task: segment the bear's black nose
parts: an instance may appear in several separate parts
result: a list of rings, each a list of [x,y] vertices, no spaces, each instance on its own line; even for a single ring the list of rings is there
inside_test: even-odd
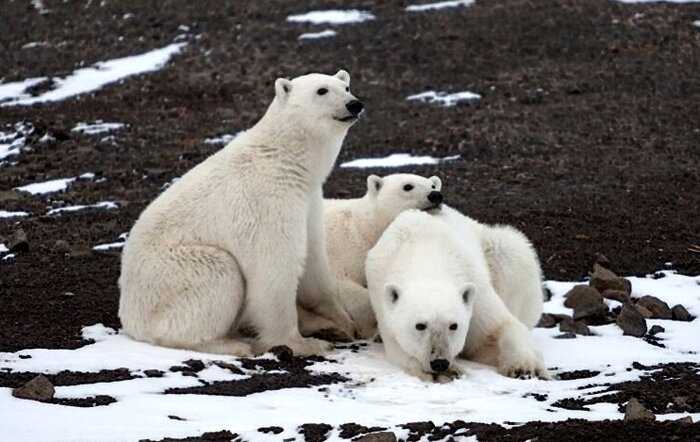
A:
[[[352,100],[346,104],[346,108],[352,115],[356,117],[357,116],[361,113],[364,108],[364,107],[363,103],[358,100]]]
[[[437,191],[431,191],[428,195],[428,200],[432,203],[436,205],[437,205],[441,204],[443,200],[443,196],[441,192]]]
[[[433,371],[436,372],[442,372],[446,371],[449,367],[450,364],[448,360],[444,359],[435,359],[430,362],[430,366]]]

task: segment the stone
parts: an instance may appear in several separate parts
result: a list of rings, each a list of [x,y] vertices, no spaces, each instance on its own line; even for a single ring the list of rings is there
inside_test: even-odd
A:
[[[685,416],[685,417],[674,420],[673,422],[676,422],[682,424],[693,424],[693,420],[691,416]]]
[[[652,296],[646,295],[639,299],[638,299],[636,304],[645,308],[651,312],[652,318],[657,319],[672,319],[673,315],[671,310],[667,303],[657,298]]]
[[[582,321],[576,321],[570,318],[568,318],[561,321],[559,325],[559,330],[562,332],[568,332],[576,334],[588,336],[592,334],[590,330],[586,324]]]
[[[631,283],[624,278],[620,277],[600,264],[596,263],[593,267],[593,271],[590,280],[590,285],[595,288],[600,292],[610,289],[624,291],[629,294],[631,293]]]
[[[602,302],[602,298],[599,292],[595,288],[585,285],[576,285],[564,295],[565,299],[564,306],[569,308],[573,308],[584,303],[591,303]]]
[[[683,305],[678,304],[674,306],[671,310],[673,319],[679,321],[691,321],[693,318],[687,310]]]
[[[653,316],[652,312],[650,311],[646,308],[640,305],[635,304],[634,306],[637,311],[645,318],[652,318]]]
[[[648,333],[649,335],[654,336],[660,333],[664,333],[665,332],[665,328],[661,326],[657,325],[653,325],[649,330]]]
[[[625,409],[624,421],[628,422],[631,421],[655,421],[656,417],[653,413],[646,409],[637,399],[633,397],[628,402]]]
[[[12,395],[17,398],[41,401],[47,401],[53,398],[55,393],[54,387],[48,378],[43,375],[38,375],[24,385],[13,390]]]
[[[613,300],[625,304],[630,303],[631,299],[628,293],[624,291],[608,289],[601,294],[603,298]]]
[[[541,328],[551,328],[555,326],[556,326],[559,321],[552,315],[547,313],[543,313],[540,319],[536,325],[536,327]]]
[[[641,337],[645,335],[647,331],[647,327],[645,318],[632,306],[629,304],[625,304],[622,308],[616,320],[616,324],[623,330],[623,334],[630,336]]]
[[[553,337],[555,338],[553,339],[574,339],[577,337],[575,333],[567,332],[561,334]]]
[[[9,248],[9,252],[12,253],[29,252],[29,245],[26,233],[22,228],[18,228],[12,235],[9,239],[7,247]]]
[[[392,432],[379,432],[367,434],[352,440],[355,442],[396,442],[397,440],[396,435]]]
[[[53,248],[56,252],[61,253],[68,254],[66,253],[71,253],[72,250],[71,250],[70,246],[67,241],[58,239],[60,240],[55,241]]]
[[[270,348],[269,352],[275,355],[280,362],[287,362],[292,360],[293,356],[293,351],[289,347],[282,345]]]

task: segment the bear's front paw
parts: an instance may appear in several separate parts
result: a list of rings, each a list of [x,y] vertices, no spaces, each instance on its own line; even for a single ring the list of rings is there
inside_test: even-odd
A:
[[[301,338],[303,339],[293,341],[286,344],[293,352],[295,356],[302,356],[319,355],[331,351],[334,347],[332,343],[314,338]]]
[[[529,379],[533,378],[550,379],[551,377],[544,365],[542,357],[536,350],[532,350],[519,355],[509,355],[503,358],[499,365],[499,372],[504,376],[521,379]]]

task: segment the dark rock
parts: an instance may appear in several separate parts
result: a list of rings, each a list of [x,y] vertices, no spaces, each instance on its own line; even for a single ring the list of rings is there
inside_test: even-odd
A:
[[[623,304],[630,303],[631,299],[628,293],[624,291],[608,289],[602,293],[602,297],[608,299],[613,300],[619,302]]]
[[[595,288],[584,285],[576,285],[565,296],[564,306],[574,309],[573,317],[577,320],[587,318],[604,319],[608,311],[601,295]]]
[[[674,306],[671,310],[673,319],[679,321],[691,321],[693,318],[687,310],[683,305],[678,304]]]
[[[544,313],[536,325],[536,327],[543,328],[551,328],[555,326],[556,326],[559,321],[554,316],[550,314]]]
[[[277,346],[270,348],[269,352],[275,355],[280,362],[287,362],[291,361],[294,355],[292,350],[288,346],[280,345],[282,346]]]
[[[682,424],[693,424],[693,420],[691,416],[685,416],[685,417],[674,420],[673,422],[676,422]]]
[[[71,253],[71,248],[67,241],[63,240],[56,240],[53,247],[54,250],[59,253]]]
[[[571,318],[567,318],[560,322],[559,326],[559,330],[563,332],[568,332],[587,336],[592,334],[590,330],[586,324],[582,321],[575,321]]]
[[[651,318],[653,317],[653,313],[649,310],[641,305],[635,304],[634,306],[637,311],[645,318]]]
[[[214,361],[213,363],[221,368],[226,369],[230,371],[235,374],[244,374],[244,372],[237,366],[233,364],[222,361]]]
[[[262,427],[257,429],[258,432],[265,433],[279,434],[283,432],[284,430],[283,428],[276,426],[271,426],[267,427]]]
[[[144,371],[144,373],[147,377],[152,378],[159,378],[164,376],[164,372],[160,370],[154,369],[149,369]]]
[[[572,339],[576,338],[576,334],[575,333],[567,332],[553,337],[555,338],[553,339]]]
[[[190,371],[197,372],[201,371],[205,368],[205,364],[200,360],[191,359],[183,362],[183,364],[184,364],[192,370]]]
[[[386,431],[388,432],[381,432],[368,434],[360,437],[353,440],[355,442],[396,442],[397,439],[394,433]]]
[[[21,253],[29,251],[29,245],[26,233],[21,227],[14,232],[10,238],[7,246],[10,253]]]
[[[632,397],[628,402],[625,409],[624,421],[628,422],[631,421],[643,420],[652,421],[656,420],[656,416],[650,411],[645,408],[636,398]]]
[[[590,285],[595,288],[601,293],[608,289],[623,291],[629,294],[631,293],[631,283],[624,278],[618,276],[614,273],[596,262],[593,267],[593,273],[591,274]]]
[[[598,264],[605,268],[609,268],[611,267],[611,263],[609,259],[604,254],[598,253],[596,255],[595,264]]]
[[[576,285],[564,295],[565,299],[564,306],[571,308],[575,308],[580,305],[585,304],[599,303],[603,302],[600,293],[595,288],[585,285]]]
[[[648,333],[649,335],[654,336],[658,334],[659,333],[661,333],[665,332],[665,328],[661,326],[657,325],[653,325],[649,330]]]
[[[53,398],[55,393],[54,387],[47,377],[43,375],[38,375],[24,385],[13,390],[12,395],[17,398],[34,400],[39,401],[47,401]]]
[[[647,331],[647,326],[644,318],[634,307],[629,304],[625,304],[622,309],[616,320],[616,324],[623,330],[623,334],[630,336],[641,337],[645,335]]]
[[[671,310],[667,303],[655,297],[647,295],[639,299],[636,304],[645,308],[651,312],[652,318],[659,319],[672,319],[673,315]]]

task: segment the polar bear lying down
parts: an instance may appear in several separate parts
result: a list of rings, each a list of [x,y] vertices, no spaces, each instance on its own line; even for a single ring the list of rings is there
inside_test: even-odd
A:
[[[413,210],[402,212],[387,229],[369,253],[366,262],[366,273],[371,304],[377,320],[387,357],[410,373],[426,380],[446,381],[459,374],[459,368],[453,361],[459,356],[496,366],[501,374],[514,377],[525,376],[549,377],[530,333],[542,310],[541,274],[536,255],[529,242],[520,232],[509,227],[483,225],[444,205],[440,212],[433,215]]]
[[[234,355],[261,353],[276,345],[285,345],[300,355],[317,354],[332,347],[328,342],[302,337],[298,328],[296,303],[324,318],[349,335],[355,334],[354,325],[338,301],[339,284],[329,269],[323,240],[322,185],[331,171],[345,136],[364,107],[349,91],[349,73],[341,70],[334,75],[310,74],[289,80],[280,78],[275,81],[275,97],[260,121],[221,150],[191,170],[153,201],[141,214],[131,231],[122,255],[119,314],[124,332],[135,339],[165,346]],[[256,337],[251,339],[241,336],[240,329],[255,329]]]
[[[432,210],[440,206],[443,200],[441,179],[435,176],[428,178],[412,174],[393,174],[383,178],[371,174],[367,179],[367,189],[363,198],[347,199],[325,199],[323,205],[326,246],[330,266],[341,286],[341,302],[356,324],[359,338],[372,338],[376,333],[376,320],[370,305],[365,274],[365,261],[368,253],[391,222],[403,211],[409,209]],[[300,328],[303,335],[311,335],[323,329],[332,328],[333,324],[326,319],[308,312],[302,308],[299,313]]]

